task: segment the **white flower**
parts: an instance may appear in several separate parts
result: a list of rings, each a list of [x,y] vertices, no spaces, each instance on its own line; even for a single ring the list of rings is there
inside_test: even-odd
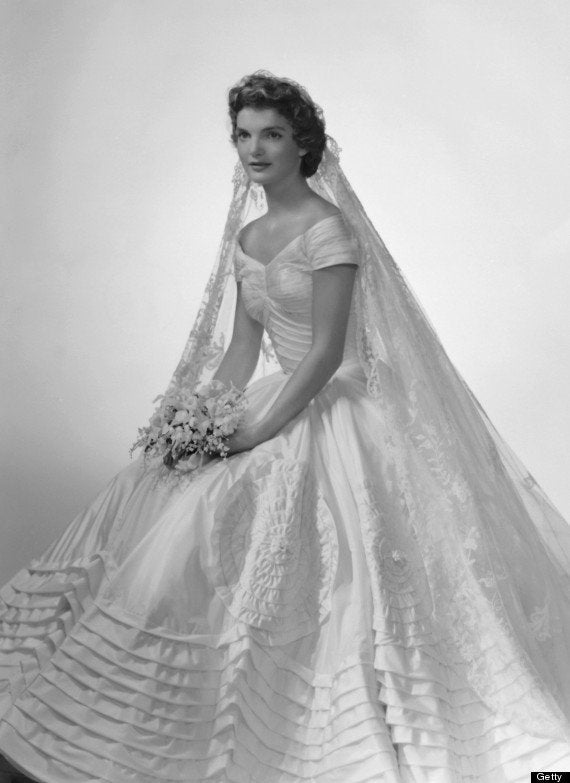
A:
[[[201,383],[195,388],[195,392],[202,397],[208,397],[226,387],[224,385],[222,382],[215,380],[210,381]]]
[[[206,435],[208,430],[210,426],[210,420],[204,420],[200,422],[199,421],[197,429],[204,436]]]
[[[186,422],[189,418],[188,410],[183,409],[179,409],[176,413],[172,422],[170,423],[173,425],[180,424]]]

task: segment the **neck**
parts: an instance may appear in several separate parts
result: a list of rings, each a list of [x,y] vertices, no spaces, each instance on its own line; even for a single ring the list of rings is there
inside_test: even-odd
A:
[[[271,183],[264,187],[267,202],[268,212],[274,215],[293,212],[298,208],[299,203],[312,191],[305,178],[299,172],[295,172],[290,176],[276,183]]]

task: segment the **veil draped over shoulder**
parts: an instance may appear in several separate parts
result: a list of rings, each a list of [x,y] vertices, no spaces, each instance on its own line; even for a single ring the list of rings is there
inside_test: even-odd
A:
[[[364,210],[339,165],[337,144],[330,137],[318,172],[307,181],[315,191],[339,207],[361,258],[352,299],[356,311],[359,360],[366,374],[368,394],[381,409],[387,427],[377,435],[392,481],[366,486],[370,525],[380,526],[385,515],[397,515],[404,535],[413,538],[417,555],[396,564],[403,572],[413,571],[424,587],[430,619],[415,635],[438,633],[441,641],[454,649],[474,691],[490,706],[531,735],[570,740],[570,527],[496,430],[443,349],[434,330]],[[232,331],[236,289],[232,270],[238,230],[260,210],[256,191],[238,162],[236,169],[233,196],[218,255],[187,343],[169,385],[168,393],[209,379],[217,369]],[[271,346],[265,335],[255,378],[279,369]],[[385,617],[374,616],[374,627],[386,629]]]

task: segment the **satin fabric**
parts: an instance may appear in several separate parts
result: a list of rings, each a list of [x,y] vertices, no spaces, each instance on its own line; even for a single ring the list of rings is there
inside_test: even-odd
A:
[[[0,750],[21,769],[44,783],[183,783],[365,783],[511,783],[530,780],[530,770],[570,770],[570,749],[558,739],[532,736],[481,700],[468,684],[462,661],[452,647],[443,644],[432,618],[430,590],[417,544],[399,509],[389,504],[393,480],[381,410],[367,394],[365,377],[356,354],[354,314],[352,310],[341,367],[307,407],[270,440],[224,461],[214,459],[180,482],[164,485],[140,458],[122,470],[49,548],[3,588]],[[234,269],[249,313],[265,325],[282,368],[246,389],[252,421],[268,410],[311,344],[311,272],[338,263],[358,263],[340,216],[319,221],[265,265],[238,248]],[[511,685],[507,670],[497,689]],[[373,499],[387,499],[381,510]]]

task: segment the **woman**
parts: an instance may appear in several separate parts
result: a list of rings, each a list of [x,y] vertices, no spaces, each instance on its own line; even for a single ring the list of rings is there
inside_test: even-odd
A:
[[[245,421],[228,440],[230,458],[209,461],[192,471],[184,461],[138,460],[120,472],[40,559],[19,573],[3,590],[4,676],[0,749],[16,766],[45,783],[185,781],[268,783],[528,781],[530,771],[570,769],[570,586],[569,528],[494,429],[451,363],[345,178],[317,106],[296,83],[260,72],[245,78],[228,93],[232,133],[240,161],[223,241],[198,316],[168,390],[191,389],[210,377],[245,389],[249,405]],[[224,352],[224,341],[233,320],[232,339]]]

